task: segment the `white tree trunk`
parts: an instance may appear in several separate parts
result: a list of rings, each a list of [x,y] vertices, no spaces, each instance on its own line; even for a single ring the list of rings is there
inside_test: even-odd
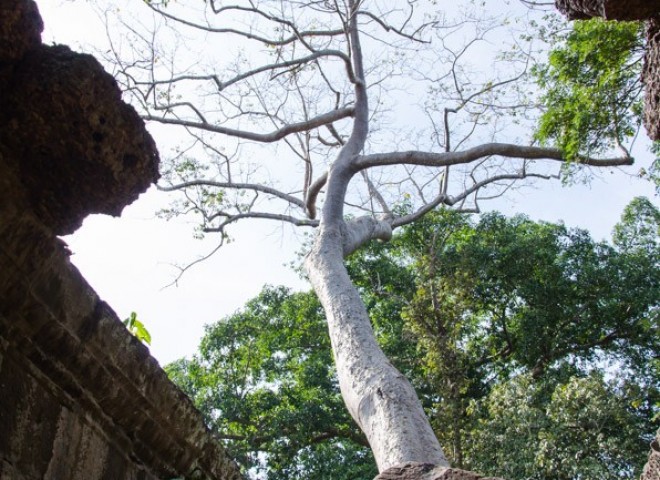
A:
[[[355,81],[355,107],[353,129],[351,135],[328,172],[322,216],[315,243],[305,262],[305,266],[313,287],[325,310],[342,396],[352,416],[367,437],[380,472],[407,462],[418,462],[449,466],[414,390],[406,378],[391,364],[377,344],[366,308],[344,266],[344,257],[367,242],[379,238],[388,240],[391,236],[391,225],[386,221],[379,221],[372,217],[365,217],[347,223],[343,217],[343,208],[348,185],[357,170],[355,163],[364,146],[369,131],[369,107],[357,22],[357,0],[350,0],[350,23],[349,32]]]
[[[411,384],[389,361],[377,344],[366,309],[343,264],[343,257],[360,244],[360,239],[375,238],[387,236],[387,224],[364,218],[362,222],[343,223],[338,226],[321,225],[313,248],[306,260],[305,266],[313,286],[325,310],[342,394],[349,411],[367,437],[381,472],[393,466],[411,462],[431,463],[442,466],[449,466]]]

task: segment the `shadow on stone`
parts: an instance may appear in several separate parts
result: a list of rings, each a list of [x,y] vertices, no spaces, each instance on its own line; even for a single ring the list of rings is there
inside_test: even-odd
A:
[[[40,35],[43,25],[35,3],[29,0],[2,0],[0,7],[0,476],[3,480],[62,479],[70,480],[183,478],[217,480],[242,479],[239,470],[207,428],[191,401],[171,382],[144,345],[132,336],[109,306],[103,302],[69,261],[69,253],[57,236],[73,232],[91,212],[117,215],[158,179],[158,155],[154,142],[134,109],[123,103],[115,81],[92,56],[76,53],[64,46],[41,46]]]

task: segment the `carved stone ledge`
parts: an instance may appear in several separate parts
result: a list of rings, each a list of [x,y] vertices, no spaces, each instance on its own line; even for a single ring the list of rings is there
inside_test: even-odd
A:
[[[158,154],[154,143],[134,109],[121,100],[121,93],[114,80],[92,56],[72,52],[67,46],[39,46],[28,51],[10,72],[11,76],[5,79],[5,87],[0,94],[0,153],[8,167],[14,170],[28,196],[29,208],[58,235],[71,233],[80,226],[84,217],[91,213],[120,214],[125,205],[130,204],[158,178]]]
[[[116,478],[139,478],[150,479],[197,476],[211,480],[238,480],[242,478],[237,467],[206,427],[201,416],[192,403],[169,379],[145,346],[129,333],[112,309],[100,299],[70,262],[64,246],[45,228],[29,215],[6,222],[0,206],[0,432],[0,478],[27,480],[39,478],[65,478],[73,480],[98,480]]]
[[[457,469],[438,466],[431,464],[414,462],[410,462],[402,465],[391,467],[385,471],[380,473],[374,480],[503,480],[495,477],[485,477],[473,472]]]
[[[556,8],[570,20],[582,20],[597,17],[601,17],[608,20],[643,20],[647,19],[660,11],[660,0],[555,0]]]

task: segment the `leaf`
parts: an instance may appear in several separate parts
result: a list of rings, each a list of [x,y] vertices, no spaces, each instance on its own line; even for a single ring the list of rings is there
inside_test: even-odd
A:
[[[151,335],[150,333],[142,322],[138,320],[136,312],[131,312],[130,316],[122,321],[132,335],[136,337],[140,341],[148,345],[151,345]]]
[[[542,144],[555,144],[564,151],[567,160],[572,161],[577,159],[579,155],[595,155],[616,147],[634,135],[641,120],[640,46],[643,41],[643,28],[640,22],[610,22],[595,19],[587,21],[576,21],[564,40],[550,52],[547,64],[535,67],[532,72],[543,92],[541,97],[545,110],[539,121],[536,137]]]

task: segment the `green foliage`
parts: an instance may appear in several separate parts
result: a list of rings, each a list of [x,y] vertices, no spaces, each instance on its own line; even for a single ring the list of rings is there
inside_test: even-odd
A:
[[[657,313],[660,302],[660,270],[653,260],[659,254],[657,231],[649,227],[655,211],[649,201],[637,200],[625,211],[614,245],[594,242],[586,232],[548,223],[535,223],[523,217],[506,218],[498,214],[483,215],[477,224],[452,212],[438,212],[408,227],[389,244],[372,247],[363,258],[355,254],[350,264],[365,264],[365,269],[351,268],[357,284],[384,292],[405,286],[405,297],[398,311],[388,313],[391,323],[400,322],[405,345],[416,344],[417,368],[410,368],[421,394],[443,447],[455,465],[512,478],[578,478],[569,472],[563,477],[555,477],[547,465],[564,462],[586,478],[614,477],[631,479],[643,463],[643,446],[655,427],[651,419],[658,410],[658,367],[651,361],[660,351]],[[552,396],[596,371],[615,371],[628,386],[624,389],[602,381],[601,391],[618,394],[616,418],[627,420],[627,428],[607,430],[614,437],[593,444],[603,451],[601,456],[574,458],[580,439],[557,433],[559,421],[541,429],[540,419],[548,421]],[[497,395],[513,395],[523,374],[535,388],[521,393],[519,402],[506,401],[496,415],[488,407],[504,402]],[[644,245],[643,255],[638,248],[623,248],[627,244]],[[392,298],[378,301],[392,305]],[[537,452],[544,445],[545,457]],[[587,385],[596,390],[595,381]],[[396,280],[396,288],[387,285]]]
[[[660,264],[660,258],[656,257],[660,249],[660,210],[656,207],[646,197],[636,197],[624,210],[620,222],[615,227],[613,235],[613,241],[618,248],[632,254],[636,252],[646,257],[657,266]]]
[[[609,479],[636,478],[639,474],[639,468],[646,460],[646,439],[639,434],[644,428],[644,415],[632,406],[631,392],[611,382],[606,382],[600,373],[593,373],[586,375],[577,375],[562,379],[540,382],[528,374],[519,375],[494,387],[489,397],[473,402],[470,413],[477,418],[478,426],[471,434],[472,445],[467,453],[471,467],[487,474],[496,474],[505,478],[522,479]]]
[[[543,144],[555,144],[564,151],[568,160],[578,160],[580,155],[594,155],[623,144],[627,138],[632,137],[640,124],[642,104],[640,76],[641,68],[641,53],[643,46],[643,25],[638,22],[610,22],[595,19],[574,22],[573,28],[550,53],[548,64],[536,67],[533,72],[542,91],[542,103],[546,107],[538,126],[537,138]]]
[[[498,214],[486,214],[475,224],[451,212],[436,213],[407,228],[382,254],[394,259],[407,259],[400,265],[414,272],[416,291],[402,312],[406,328],[417,340],[419,358],[425,366],[425,379],[434,386],[430,413],[439,438],[455,465],[509,478],[579,478],[609,478],[633,478],[643,463],[644,444],[655,427],[651,420],[658,408],[658,366],[648,359],[657,357],[660,350],[658,316],[660,280],[658,234],[652,220],[657,212],[647,200],[637,199],[624,213],[614,245],[594,242],[586,232],[554,224],[533,222],[523,217],[506,218]],[[613,436],[596,444],[603,454],[575,458],[573,450],[589,437],[573,437],[559,433],[560,421],[548,425],[552,395],[596,371],[615,371],[628,386],[619,388],[602,382],[609,395],[618,395],[616,416],[628,426],[606,431]],[[559,474],[558,464],[570,465],[573,471]],[[527,377],[533,388],[516,384]],[[578,390],[588,403],[588,390]]]
[[[656,140],[651,147],[651,151],[655,156],[654,160],[648,171],[643,169],[640,171],[640,175],[642,178],[646,178],[656,185],[656,195],[660,195],[660,142]]]
[[[123,320],[124,325],[126,326],[130,333],[136,337],[140,341],[148,345],[151,345],[151,335],[145,326],[137,317],[136,312],[131,312],[130,316]]]
[[[388,357],[415,385],[443,447],[454,465],[512,479],[574,479],[633,478],[639,474],[660,407],[659,328],[660,285],[658,211],[647,199],[636,199],[625,211],[611,244],[594,242],[586,232],[555,224],[533,222],[524,217],[507,218],[495,213],[482,216],[478,221],[447,211],[436,212],[406,228],[389,243],[375,243],[349,257],[348,268],[367,305],[375,331]],[[245,470],[268,478],[372,479],[376,470],[365,441],[343,408],[333,367],[323,312],[313,294],[268,287],[240,312],[208,328],[198,356],[168,366],[169,375],[191,396]]]
[[[269,479],[371,479],[377,472],[365,439],[349,417],[341,399],[331,356],[331,350],[321,307],[313,293],[292,293],[286,289],[266,287],[259,296],[249,302],[243,310],[207,328],[199,354],[191,360],[181,360],[166,367],[168,374],[186,392],[205,415],[208,423],[224,440],[230,453],[246,471],[255,472]]]

